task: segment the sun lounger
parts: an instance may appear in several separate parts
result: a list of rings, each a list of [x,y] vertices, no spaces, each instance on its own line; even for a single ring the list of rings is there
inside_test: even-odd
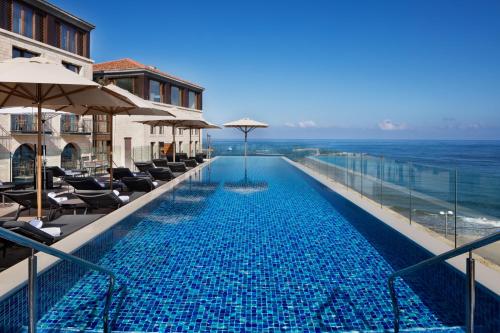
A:
[[[168,165],[168,160],[166,159],[153,159],[153,162],[156,167],[167,167]]]
[[[130,196],[125,196],[119,195],[118,191],[114,190],[114,191],[103,193],[87,193],[89,194],[74,193],[77,197],[87,204],[88,208],[93,209],[100,209],[102,208],[115,210],[126,204],[130,201]],[[85,214],[88,213],[86,209]]]
[[[35,209],[38,208],[37,203],[37,192],[33,190],[18,190],[16,191],[7,191],[3,193],[5,196],[19,205],[15,217],[12,219],[17,220],[21,213],[22,212],[27,210],[29,215],[31,213],[31,209]],[[58,211],[61,212],[62,210],[60,203],[65,200],[67,200],[67,197],[58,197],[52,192],[43,192],[42,197],[42,208],[49,211],[48,215],[48,219],[51,220],[54,213]]]
[[[206,155],[202,153],[199,153],[195,155],[195,158],[197,162],[201,164],[202,163],[204,162],[204,158],[206,158]]]
[[[123,177],[121,180],[125,185],[129,191],[134,192],[149,192],[156,188],[159,184],[158,183],[153,181],[149,178],[139,177]]]
[[[145,173],[136,173],[132,172],[129,168],[123,167],[116,167],[118,168],[113,168],[113,178],[117,180],[121,180],[124,177],[149,177],[149,175]],[[107,168],[107,172],[109,173],[111,168]]]
[[[65,177],[65,181],[74,188],[76,193],[95,193],[99,191],[105,191],[109,190],[109,183],[101,182],[97,181],[94,177]],[[122,184],[118,182],[113,182],[113,189],[122,189]]]
[[[49,245],[69,235],[100,218],[105,215],[99,214],[90,214],[88,215],[64,215],[53,221],[44,223],[42,227],[38,228],[32,225],[28,222],[20,221],[10,221],[0,222],[0,226],[42,243],[49,244]],[[61,231],[58,236],[54,236],[57,230]]]
[[[152,177],[153,179],[163,181],[169,181],[176,177],[176,175],[169,169],[171,168],[151,168],[147,171]]]
[[[151,162],[134,162],[135,166],[139,169],[140,172],[146,172],[150,169],[155,167],[153,163]]]
[[[192,158],[191,159],[187,159],[182,161],[184,164],[185,162],[186,167],[191,168],[193,168],[197,166],[198,164],[196,160],[197,159]]]
[[[185,153],[176,153],[176,161],[181,161],[185,159],[188,159],[188,155]],[[173,162],[173,158],[172,154],[166,156],[168,161],[169,162]]]
[[[168,165],[169,169],[175,174],[175,173],[180,174],[184,173],[189,170],[184,162],[169,162]]]

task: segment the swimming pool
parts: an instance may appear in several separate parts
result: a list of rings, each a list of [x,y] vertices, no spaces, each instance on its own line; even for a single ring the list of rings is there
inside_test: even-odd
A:
[[[388,276],[395,270],[428,257],[425,251],[307,176],[279,157],[251,157],[246,160],[238,157],[223,157],[130,217],[80,250],[76,253],[117,272],[119,283],[128,286],[125,295],[115,294],[112,310],[113,330],[118,332],[213,331],[349,331],[383,330],[392,328],[392,310],[386,283]],[[92,331],[103,327],[100,316],[108,281],[100,274],[82,271],[69,264],[60,264],[40,278],[42,300],[39,327],[44,331],[67,328]],[[460,274],[446,265],[440,265],[427,271],[426,277],[397,281],[397,291],[401,306],[402,329],[432,328],[441,331],[458,331],[457,326],[463,325],[463,305]],[[491,318],[491,313],[498,309],[498,299],[480,289],[478,297],[478,315],[477,321],[484,328],[498,327],[498,319]]]

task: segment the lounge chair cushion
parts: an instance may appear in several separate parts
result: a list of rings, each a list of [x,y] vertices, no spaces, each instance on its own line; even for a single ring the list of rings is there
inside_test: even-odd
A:
[[[42,228],[43,224],[42,220],[34,219],[28,222],[28,223],[33,226],[39,229]]]
[[[44,228],[40,228],[41,231],[45,232],[50,235],[54,237],[60,237],[62,234],[61,228],[57,227],[48,227]]]

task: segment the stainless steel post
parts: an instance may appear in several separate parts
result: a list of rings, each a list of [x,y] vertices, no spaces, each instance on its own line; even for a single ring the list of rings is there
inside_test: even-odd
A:
[[[380,207],[383,208],[383,180],[384,164],[384,160],[383,156],[381,156],[380,167]]]
[[[28,259],[28,292],[29,320],[28,333],[36,333],[37,313],[38,312],[37,305],[37,256],[36,258],[33,248],[31,251],[31,255]]]
[[[361,153],[360,158],[360,171],[361,175],[360,184],[360,192],[362,198],[363,196],[363,180],[364,174],[363,157],[363,153]]]
[[[409,198],[409,222],[411,225],[412,221],[413,208],[412,197],[411,176],[412,165],[411,162],[409,163],[408,164],[408,180]]]
[[[466,281],[467,285],[466,288],[466,332],[470,333],[474,332],[474,323],[475,301],[475,262],[472,256],[472,251],[469,251],[469,256],[466,262]]]
[[[455,169],[455,200],[454,219],[454,247],[457,248],[457,219],[458,211],[457,213],[458,205],[458,169]]]
[[[349,178],[348,174],[349,164],[349,153],[346,153],[346,168],[345,166],[346,174],[346,185],[348,191],[349,188]]]

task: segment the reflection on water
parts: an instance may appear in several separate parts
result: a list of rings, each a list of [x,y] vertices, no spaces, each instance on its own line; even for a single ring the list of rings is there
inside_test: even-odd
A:
[[[258,192],[267,190],[269,184],[265,181],[253,180],[248,177],[248,166],[247,159],[245,156],[244,161],[244,178],[236,182],[225,182],[224,187],[226,190],[240,194],[250,194]]]

